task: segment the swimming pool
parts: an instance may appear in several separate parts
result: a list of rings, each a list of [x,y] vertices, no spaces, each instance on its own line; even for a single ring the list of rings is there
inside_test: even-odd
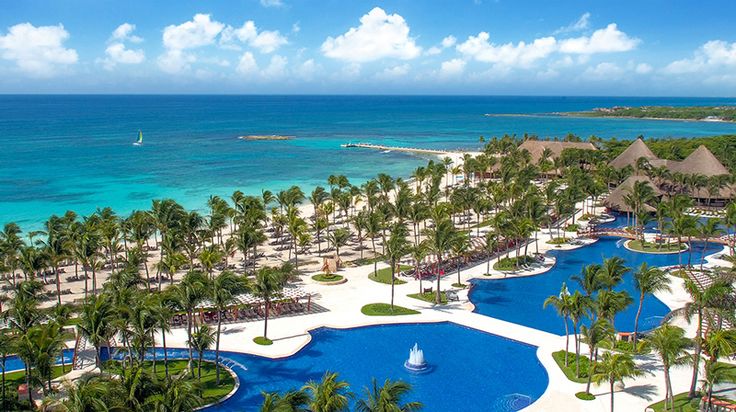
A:
[[[636,268],[646,261],[650,266],[665,266],[678,264],[678,254],[645,254],[630,251],[624,247],[622,238],[602,237],[592,245],[568,251],[552,250],[547,253],[557,259],[556,265],[549,271],[535,276],[501,279],[475,279],[469,297],[475,306],[475,312],[485,315],[560,335],[564,334],[564,323],[553,307],[543,308],[543,301],[550,296],[559,294],[562,282],[566,282],[571,292],[579,289],[578,285],[569,278],[579,274],[583,266],[593,263],[602,263],[604,258],[618,256],[624,259],[628,267]],[[633,271],[627,274],[617,290],[627,290],[635,302],[615,317],[616,330],[625,331],[633,330],[639,295],[634,286]],[[655,296],[649,295],[645,299],[639,323],[639,330],[647,330],[657,327],[670,309]],[[699,263],[703,244],[694,242],[693,261]],[[722,246],[709,244],[705,255],[714,253],[722,249]],[[622,226],[626,217],[619,217],[616,222],[612,222],[609,227]],[[687,252],[683,254],[683,262],[687,262]]]
[[[548,375],[536,356],[536,347],[448,322],[444,323],[383,325],[346,329],[319,328],[311,332],[312,341],[293,356],[279,359],[273,359],[240,353],[222,352],[223,362],[239,376],[240,388],[231,399],[207,410],[224,411],[256,411],[262,402],[262,391],[283,391],[300,388],[307,380],[320,380],[325,371],[339,372],[340,378],[351,383],[351,391],[361,398],[364,394],[364,387],[369,386],[374,376],[381,385],[385,379],[402,379],[412,385],[412,390],[406,401],[418,400],[424,403],[424,411],[441,412],[457,410],[503,412],[519,410],[529,405],[542,395],[548,384]],[[411,373],[402,366],[415,342],[419,344],[431,369],[424,373]],[[186,349],[170,349],[168,353],[180,357],[186,357]],[[206,357],[213,360],[215,354],[210,350]]]

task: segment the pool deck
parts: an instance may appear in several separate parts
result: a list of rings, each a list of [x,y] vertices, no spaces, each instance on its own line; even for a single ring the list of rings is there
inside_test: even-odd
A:
[[[373,269],[373,265],[342,269],[339,273],[349,280],[341,285],[324,285],[310,279],[311,273],[303,275],[298,286],[313,294],[313,301],[326,308],[326,312],[272,319],[268,323],[268,336],[274,341],[272,346],[259,346],[251,340],[263,334],[263,321],[226,324],[222,327],[221,350],[246,353],[275,358],[287,357],[299,351],[311,340],[310,330],[322,327],[344,328],[397,323],[452,322],[538,347],[537,356],[549,375],[549,384],[544,394],[524,411],[608,411],[610,402],[608,385],[592,386],[591,392],[598,397],[592,401],[581,401],[573,395],[585,389],[585,385],[569,381],[553,360],[551,354],[564,348],[565,337],[472,312],[473,306],[467,298],[468,289],[458,291],[459,301],[441,305],[436,305],[408,297],[407,294],[420,292],[419,281],[410,279],[404,284],[395,286],[395,304],[420,311],[417,315],[378,317],[363,315],[360,310],[365,304],[390,301],[391,286],[368,280],[368,275]],[[664,398],[663,372],[660,363],[651,355],[636,357],[637,364],[648,373],[644,377],[625,380],[626,388],[615,393],[616,410],[644,410],[646,406]],[[464,283],[473,278],[496,278],[538,275],[550,269],[555,261],[548,257],[544,263],[529,270],[506,274],[492,270],[492,277],[486,276],[486,262],[460,272]],[[672,309],[682,307],[689,299],[682,286],[683,280],[673,277],[672,293],[658,293],[657,297]],[[671,371],[673,387],[676,393],[686,391],[690,381],[691,368],[678,368]],[[564,244],[559,247],[545,243],[550,237],[544,230],[539,233],[538,246],[540,252],[578,248],[585,246]],[[166,335],[168,347],[185,347],[186,333],[185,328],[179,328]],[[453,289],[451,285],[458,280],[454,272],[441,280],[441,290]],[[675,322],[693,334],[694,326],[675,318]],[[708,259],[706,266],[726,266],[724,261]],[[423,287],[436,287],[436,282],[424,281]],[[529,247],[529,253],[536,250],[533,242]],[[587,355],[587,346],[582,344],[582,352]],[[379,269],[387,266],[379,262]],[[570,337],[571,350],[574,342]]]

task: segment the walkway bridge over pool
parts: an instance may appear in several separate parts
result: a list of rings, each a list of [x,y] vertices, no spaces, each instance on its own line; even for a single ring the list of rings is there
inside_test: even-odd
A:
[[[624,238],[634,240],[638,239],[638,235],[632,232],[623,229],[613,228],[594,228],[583,230],[577,232],[578,236],[585,236],[593,238],[597,238],[603,236],[610,236]],[[719,244],[733,247],[735,242],[734,236],[728,235],[707,238],[695,237],[690,237],[690,241],[702,242],[706,242],[714,244]],[[677,241],[677,237],[665,235],[657,235],[656,240],[664,242],[673,241]],[[682,242],[687,241],[688,237],[683,237]]]

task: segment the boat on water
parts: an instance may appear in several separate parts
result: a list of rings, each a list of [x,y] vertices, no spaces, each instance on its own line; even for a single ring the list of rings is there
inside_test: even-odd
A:
[[[132,144],[135,146],[142,146],[143,144],[143,137],[142,132],[143,131],[139,130],[137,140]]]

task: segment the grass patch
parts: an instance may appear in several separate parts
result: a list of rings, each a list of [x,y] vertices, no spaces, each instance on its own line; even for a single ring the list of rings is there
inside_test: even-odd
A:
[[[577,220],[584,221],[588,221],[594,217],[595,217],[595,215],[588,213],[584,214]]]
[[[395,305],[394,305],[392,309],[390,304],[382,303],[373,303],[365,305],[361,308],[361,312],[365,315],[370,316],[395,316],[408,315],[419,314],[419,312],[414,310]]]
[[[698,407],[700,402],[700,398],[698,397],[692,399],[688,399],[688,393],[684,392],[674,396],[674,410],[680,412],[695,412],[700,411]],[[656,412],[661,412],[665,411],[665,401],[663,400],[648,406]]]
[[[596,399],[597,398],[593,395],[589,393],[582,391],[575,394],[575,396],[579,399],[587,401],[591,401]]]
[[[633,354],[646,354],[650,352],[650,347],[645,339],[640,338],[637,343],[637,348],[634,348],[633,340],[632,342],[616,340],[614,348],[611,348],[611,342],[607,340],[600,343],[599,346],[604,349],[614,350],[619,352]]]
[[[321,273],[310,277],[314,280],[320,282],[332,282],[339,281],[343,279],[342,275]]]
[[[468,285],[467,284],[459,283],[453,283],[452,286],[456,288],[464,289],[467,288]]]
[[[220,373],[220,386],[216,385],[216,370],[214,362],[203,360],[201,372],[201,382],[203,405],[212,403],[221,399],[231,392],[234,387],[235,383],[233,378],[221,364]],[[169,375],[176,375],[186,370],[188,362],[187,360],[168,360]],[[156,366],[156,375],[162,379],[165,377],[165,370],[163,360],[159,359]],[[120,373],[120,369],[119,362],[108,362],[105,369],[113,373]],[[143,362],[143,368],[148,371],[152,370],[154,364],[150,361]],[[194,379],[196,382],[197,362],[195,357],[194,365],[195,371]]]
[[[563,229],[567,232],[577,232],[579,229],[579,225],[577,224],[569,224]]]
[[[255,337],[253,340],[256,344],[265,346],[272,345],[273,343],[273,341],[267,338],[262,336],[257,336],[259,337]]]
[[[436,303],[436,292],[426,292],[428,293],[423,293],[407,294],[408,297],[420,300],[431,303]],[[440,292],[441,301],[442,305],[447,303],[447,298],[445,292]]]
[[[589,361],[587,357],[583,356],[579,357],[580,363],[580,376],[576,378],[575,371],[576,366],[575,359],[575,353],[568,353],[568,367],[564,366],[565,350],[555,352],[552,354],[553,358],[559,367],[570,381],[578,383],[587,383]]]
[[[688,247],[683,244],[678,247],[678,243],[673,243],[659,244],[651,242],[643,242],[643,243],[639,240],[631,240],[626,243],[626,246],[631,249],[636,251],[648,253],[657,253],[685,251]]]
[[[565,244],[568,240],[567,238],[563,237],[556,237],[548,240],[546,243],[552,245],[558,245]]]
[[[388,268],[380,269],[376,272],[374,272],[369,275],[369,279],[377,282],[391,285],[391,267]],[[408,270],[413,267],[405,265],[399,265],[399,271],[403,271]],[[395,284],[405,284],[406,282],[402,280],[397,277],[395,280]]]
[[[525,255],[524,256],[514,257],[505,257],[493,264],[493,270],[506,271],[511,271],[516,270],[524,265],[529,264],[536,262],[535,258]]]

